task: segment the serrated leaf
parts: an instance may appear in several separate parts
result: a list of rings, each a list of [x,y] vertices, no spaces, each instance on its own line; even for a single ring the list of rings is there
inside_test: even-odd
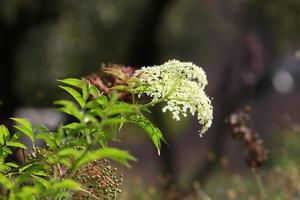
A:
[[[127,121],[126,120],[123,116],[117,116],[119,117],[109,118],[107,119],[102,122],[103,126],[108,125],[118,125],[123,124]]]
[[[42,173],[44,177],[45,176],[48,174],[43,170],[45,170],[45,166],[41,165],[43,164],[38,163],[37,164],[33,164],[28,167],[25,169],[23,169],[23,173],[24,171],[28,176],[29,174],[29,176],[33,174],[34,175],[38,175],[38,174],[42,175]]]
[[[9,162],[5,164],[11,167],[15,168],[19,167],[19,165],[15,163]]]
[[[30,176],[32,177],[39,182],[46,188],[50,188],[52,185],[48,180],[43,178],[39,176],[33,175]]]
[[[30,163],[26,165],[21,167],[19,170],[19,172],[25,171],[25,170],[33,165],[33,164]]]
[[[78,130],[78,131],[83,129],[87,126],[83,123],[80,123],[74,122],[69,124],[68,124],[63,127],[64,129],[77,130]]]
[[[96,101],[92,100],[94,101],[89,101],[87,104],[86,102],[85,109],[92,109],[100,106],[99,105]]]
[[[89,94],[93,96],[93,97],[97,97],[102,95],[102,94],[95,85],[91,84],[89,86]]]
[[[130,167],[128,161],[134,161],[138,160],[134,157],[127,151],[122,150],[114,148],[102,148],[97,150],[88,152],[84,158],[79,161],[77,166],[75,167],[79,167],[82,166],[91,161],[95,160],[99,160],[104,158],[108,158],[109,159],[114,160],[128,167]]]
[[[58,81],[66,84],[72,86],[76,87],[81,89],[82,87],[82,80],[74,78],[68,78],[66,79],[60,80],[56,80]]]
[[[7,146],[17,147],[25,149],[27,149],[27,147],[23,144],[19,142],[15,142],[9,141],[11,142],[7,142]]]
[[[116,85],[116,86],[109,88],[112,90],[117,90],[121,91],[130,92],[130,88],[128,86],[124,85]]]
[[[47,127],[43,125],[37,125],[35,128],[36,131],[41,132],[49,132],[49,131],[48,127]]]
[[[108,103],[108,100],[106,96],[100,96],[96,98],[96,102],[100,105],[105,106],[103,107],[107,107]]]
[[[13,153],[10,148],[6,147],[2,147],[2,151],[7,154],[13,154]]]
[[[82,113],[81,113],[73,102],[66,100],[58,100],[60,101],[55,101],[54,104],[62,106],[63,107],[58,108],[59,111],[63,112],[72,116],[76,118],[81,121],[83,118],[83,117]]]
[[[140,93],[150,91],[150,90],[149,86],[140,86],[138,87],[137,87],[134,89],[133,90],[134,93]]]
[[[14,184],[13,184],[12,180],[11,180],[2,174],[0,172],[0,185],[5,186],[5,188],[10,189],[12,189]]]
[[[27,119],[19,118],[10,118],[14,121],[17,122],[18,125],[14,125],[15,128],[19,130],[26,135],[34,142],[34,132],[31,124]]]
[[[78,102],[82,109],[85,105],[85,101],[84,99],[79,92],[74,89],[70,87],[62,86],[58,86],[61,88],[66,91]]]
[[[80,156],[81,152],[75,149],[70,147],[67,147],[62,149],[56,154],[61,157],[66,157],[71,158],[69,157],[76,159]]]
[[[55,137],[51,134],[53,133],[47,132],[48,133],[44,132],[40,132],[42,133],[38,133],[36,137],[36,140],[43,140],[53,149],[54,149],[58,146],[56,142]]]
[[[59,182],[53,185],[53,189],[59,190],[60,189],[70,189],[75,190],[80,188],[80,184],[70,179],[64,179]]]
[[[33,130],[32,127],[31,123],[26,119],[22,118],[10,118],[13,120],[26,128],[30,130]]]
[[[10,141],[14,142],[18,141],[21,136],[21,134],[19,133],[14,133],[10,140]]]
[[[23,186],[17,194],[17,199],[32,199],[32,198],[34,195],[35,194],[39,192],[39,188],[37,187]]]
[[[87,80],[82,80],[82,97],[85,103],[87,101],[89,94],[89,86],[86,81]]]
[[[160,155],[161,141],[161,140],[165,142],[165,140],[162,133],[159,129],[159,128],[155,126],[152,122],[147,119],[142,115],[138,114],[139,115],[133,115],[130,117],[130,121],[138,125],[145,130],[148,135],[151,139],[157,149],[159,155]]]
[[[3,145],[5,144],[5,142],[10,140],[10,134],[8,130],[4,125],[0,125],[0,144]]]
[[[10,169],[11,171],[11,167],[10,167],[6,164],[5,163],[3,164],[0,163],[0,176],[2,172],[3,173],[6,174]],[[0,186],[1,184],[1,179],[0,181]]]

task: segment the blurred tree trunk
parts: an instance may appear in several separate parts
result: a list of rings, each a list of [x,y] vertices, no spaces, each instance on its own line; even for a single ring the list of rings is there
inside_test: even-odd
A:
[[[260,97],[268,91],[272,85],[272,72],[277,69],[273,67],[276,60],[276,51],[274,45],[269,41],[272,41],[272,29],[268,25],[261,11],[258,11],[250,9],[248,4],[241,4],[241,9],[240,16],[234,19],[239,20],[233,23],[238,27],[239,27],[238,32],[240,36],[230,48],[224,61],[223,74],[219,89],[216,91],[215,100],[218,108],[213,125],[212,134],[211,151],[215,156],[215,160],[206,160],[199,168],[195,176],[202,184],[211,175],[219,164],[220,159],[223,155],[227,137],[227,130],[225,124],[225,119],[233,112],[251,101]],[[232,85],[239,85],[233,92],[232,90]]]
[[[153,0],[144,12],[144,15],[139,18],[137,27],[135,30],[135,35],[133,35],[133,43],[130,51],[129,52],[129,61],[130,65],[138,67],[152,65],[160,63],[161,61],[160,51],[157,39],[158,32],[165,13],[167,10],[168,5],[174,2],[174,0]],[[162,144],[161,151],[161,160],[162,174],[171,177],[172,183],[176,176],[174,168],[174,162],[172,158],[172,151],[166,144]],[[155,123],[162,131],[165,135],[165,139],[170,142],[166,121],[165,123],[161,117],[161,113],[160,108],[156,107],[153,110],[152,117]],[[167,188],[170,185],[166,185]]]
[[[13,8],[15,15],[12,20],[9,20],[3,15],[0,16],[0,103],[0,123],[8,125],[9,117],[11,117],[17,107],[22,105],[21,100],[22,99],[18,96],[18,92],[14,89],[16,78],[16,57],[18,52],[18,48],[23,41],[26,35],[27,30],[40,26],[45,23],[52,21],[57,18],[58,14],[58,6],[57,1],[53,0],[49,1],[45,0],[38,0],[28,3],[24,2],[20,2],[17,6]],[[3,6],[6,2],[3,0],[0,3]]]

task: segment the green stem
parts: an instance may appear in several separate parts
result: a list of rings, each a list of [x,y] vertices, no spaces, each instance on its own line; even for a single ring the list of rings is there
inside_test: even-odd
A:
[[[75,171],[79,162],[84,158],[91,148],[95,146],[97,143],[100,137],[101,131],[99,130],[102,130],[102,122],[98,127],[98,133],[93,140],[92,143],[91,143],[86,147],[84,151],[81,155],[72,166],[69,170],[69,173],[64,177],[67,178],[74,174]]]
[[[156,101],[150,102],[141,106],[140,108],[147,108],[155,105],[156,104],[157,104],[161,103],[167,99],[165,98],[161,98],[163,99],[160,99]]]
[[[89,191],[84,189],[85,188],[79,188],[79,190],[89,195],[95,199],[100,200],[102,200],[96,196]]]
[[[156,101],[150,102],[141,106],[141,108],[145,108],[153,106],[157,104],[161,103],[166,100],[169,99],[169,98],[172,94],[176,88],[180,80],[179,76],[175,81],[170,90],[163,98],[159,99]]]
[[[252,168],[252,172],[254,175],[258,191],[259,199],[260,200],[265,200],[265,196],[263,182],[261,178],[260,174],[257,170],[253,169]]]

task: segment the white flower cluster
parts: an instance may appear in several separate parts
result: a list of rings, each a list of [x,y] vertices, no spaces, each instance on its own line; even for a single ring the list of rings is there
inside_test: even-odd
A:
[[[163,100],[167,103],[162,109],[165,113],[168,109],[172,114],[174,119],[179,120],[181,116],[186,117],[188,112],[189,112],[193,115],[197,114],[197,118],[202,127],[200,131],[200,135],[207,131],[207,130],[211,125],[213,117],[213,109],[210,100],[205,93],[204,89],[207,84],[207,80],[206,75],[202,68],[199,67],[190,62],[181,62],[177,60],[171,60],[159,66],[144,67],[135,72],[135,76],[140,77],[141,81],[147,83],[149,91],[142,92],[153,98],[152,102]]]

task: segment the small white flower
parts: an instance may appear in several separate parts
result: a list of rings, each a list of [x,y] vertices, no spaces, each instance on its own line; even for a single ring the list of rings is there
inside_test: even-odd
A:
[[[204,89],[207,84],[207,80],[206,75],[202,68],[199,67],[190,62],[181,62],[177,60],[171,60],[159,66],[143,67],[142,69],[135,72],[135,76],[140,77],[141,81],[148,84],[149,91],[141,92],[146,94],[153,98],[152,103],[162,99],[166,102],[166,104],[161,111],[166,112],[168,109],[172,114],[174,119],[179,121],[181,116],[186,117],[188,112],[192,115],[197,114],[197,118],[202,127],[200,131],[200,135],[207,131],[207,130],[211,125],[213,117],[213,109],[210,100],[205,93]],[[137,94],[140,98],[141,93]]]

